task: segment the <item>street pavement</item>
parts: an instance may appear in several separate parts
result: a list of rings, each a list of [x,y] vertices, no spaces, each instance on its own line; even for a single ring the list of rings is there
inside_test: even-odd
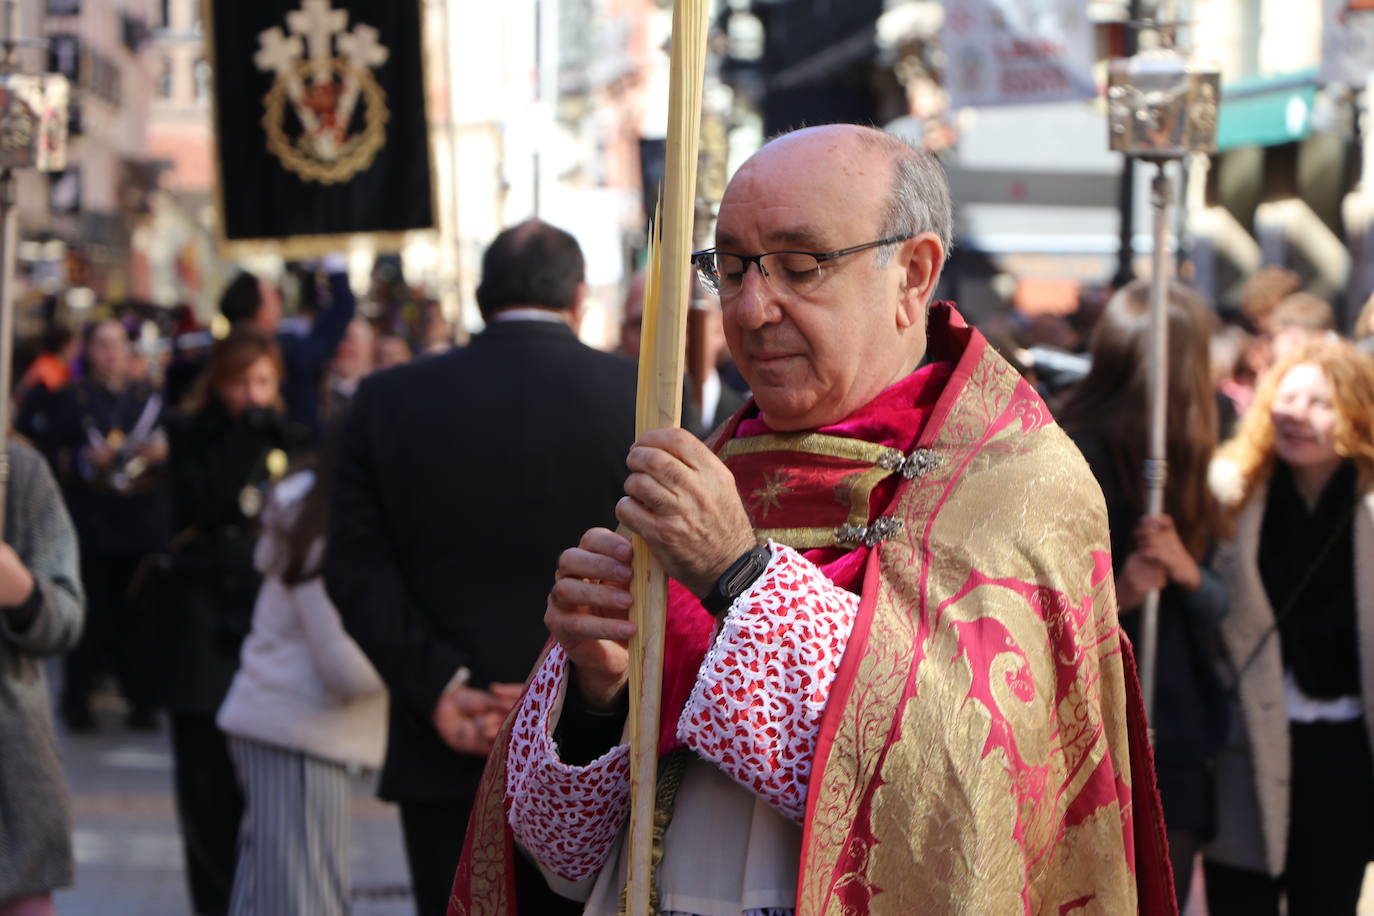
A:
[[[172,795],[171,759],[166,724],[156,734],[132,733],[122,728],[122,703],[111,697],[96,697],[95,711],[101,727],[95,734],[70,735],[59,726],[59,742],[73,798],[76,881],[74,887],[57,892],[55,899],[59,916],[189,916],[190,911],[183,874],[183,863]],[[359,777],[354,789],[352,855],[354,894],[352,916],[414,916],[396,808],[374,799],[371,780]],[[1194,892],[1184,916],[1206,916],[1200,875],[1195,875]],[[1374,916],[1374,869],[1367,880],[1357,916]]]
[[[59,729],[59,743],[73,798],[76,879],[74,887],[57,892],[55,900],[59,916],[187,916],[191,913],[183,873],[183,863],[172,794],[171,758],[166,723],[157,734],[130,733],[122,727],[122,705],[111,698],[97,698],[96,713],[101,726],[95,734],[70,735]],[[353,797],[352,877],[354,890],[353,916],[414,916],[409,887],[397,810],[373,798],[371,780],[358,778]]]

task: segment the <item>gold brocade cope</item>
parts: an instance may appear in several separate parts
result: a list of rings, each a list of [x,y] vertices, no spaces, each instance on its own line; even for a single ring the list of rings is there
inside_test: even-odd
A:
[[[870,553],[858,620],[827,707],[809,793],[797,914],[1116,914],[1137,912],[1125,682],[1102,497],[1081,457],[1031,389],[977,335],[964,330],[968,342],[940,405],[918,444],[941,456],[939,467],[901,487],[889,512],[903,523],[899,534]]]
[[[958,361],[916,442],[898,467],[883,447],[841,437],[793,435],[729,439],[740,421],[726,427],[717,443],[757,526],[816,528],[820,522],[790,514],[794,501],[824,513],[824,525],[849,524],[856,503],[852,488],[842,503],[832,485],[849,474],[874,474],[883,516],[900,523],[889,538],[864,554],[859,608],[822,720],[810,777],[797,891],[796,916],[1089,916],[1176,916],[1164,831],[1129,653],[1117,620],[1105,505],[1090,470],[1034,391],[946,304],[931,307],[929,338],[933,361]],[[455,887],[451,916],[515,916],[511,840],[502,815],[504,755],[494,754],[488,768]]]
[[[718,453],[733,475],[758,539],[770,539],[799,550],[822,548],[851,549],[863,543],[873,544],[895,533],[895,527],[888,519],[870,519],[871,496],[876,485],[893,475],[918,476],[939,463],[935,453],[923,449],[909,456],[896,449],[858,439],[816,433],[768,434],[729,440]]]

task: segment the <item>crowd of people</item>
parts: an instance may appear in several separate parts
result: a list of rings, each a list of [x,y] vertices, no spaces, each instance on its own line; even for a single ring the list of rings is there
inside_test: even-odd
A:
[[[946,884],[873,853],[832,867],[861,877],[830,891],[859,912],[920,889],[930,906],[963,893],[947,851],[976,872],[1010,857],[1040,863],[984,889],[1038,905],[1085,898],[1182,908],[1200,861],[1211,914],[1353,914],[1374,842],[1374,394],[1374,296],[1346,339],[1328,302],[1302,291],[1296,273],[1267,267],[1247,282],[1240,312],[1225,318],[1181,282],[1170,286],[1166,511],[1148,514],[1143,476],[1149,369],[1149,285],[1137,280],[1106,297],[1061,353],[1024,339],[997,354],[947,306],[931,305],[948,245],[948,191],[920,154],[854,128],[821,128],[782,137],[741,168],[722,207],[716,247],[695,259],[710,304],[693,320],[695,363],[685,385],[684,433],[634,438],[640,292],[630,289],[618,354],[579,343],[586,268],[576,239],[538,220],[508,228],[487,249],[477,299],[487,326],[468,346],[446,350],[432,314],[409,340],[384,320],[361,317],[340,264],[319,264],[307,315],[285,318],[279,288],[244,272],[223,293],[225,332],[203,347],[142,348],[138,326],[115,316],[47,333],[19,381],[0,560],[0,809],[0,916],[51,914],[51,891],[73,880],[68,821],[40,665],[64,652],[58,715],[75,736],[100,728],[91,699],[107,676],[125,700],[127,729],[169,729],[191,911],[198,914],[343,913],[350,909],[349,804],[353,773],[380,770],[379,795],[398,805],[417,912],[430,916],[510,889],[524,912],[615,913],[622,870],[624,657],[629,557],[618,523],[645,536],[673,578],[662,766],[679,788],[656,889],[664,912],[805,912],[822,868],[861,836],[872,849],[897,840]],[[1130,715],[1134,677],[1127,645],[1139,640],[1142,604],[1161,592],[1152,749],[1168,853],[1150,860],[1151,784]],[[751,599],[770,650],[821,698],[774,721],[723,719],[711,696],[769,696],[766,663],[739,663]],[[839,155],[873,159],[831,202],[787,178],[822,172]],[[869,725],[884,737],[842,746],[855,696],[907,684]],[[1087,721],[1093,777],[1053,769],[1062,735]],[[822,840],[812,818],[842,765],[853,792]],[[979,825],[943,834],[901,819],[958,797],[968,806],[942,816]],[[924,641],[973,670],[951,686],[920,665]],[[1014,791],[979,769],[991,743],[1005,748]],[[756,202],[777,197],[803,216],[807,236]],[[1007,709],[1050,690],[1042,722]],[[987,839],[998,819],[1018,824],[1010,847]],[[989,594],[994,584],[1037,608],[1032,616]]]

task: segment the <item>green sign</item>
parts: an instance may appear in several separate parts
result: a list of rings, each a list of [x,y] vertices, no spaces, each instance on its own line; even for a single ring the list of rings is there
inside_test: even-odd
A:
[[[1317,68],[1313,68],[1279,75],[1250,77],[1223,86],[1216,147],[1219,151],[1248,146],[1272,146],[1301,140],[1311,132],[1311,118],[1317,87]]]

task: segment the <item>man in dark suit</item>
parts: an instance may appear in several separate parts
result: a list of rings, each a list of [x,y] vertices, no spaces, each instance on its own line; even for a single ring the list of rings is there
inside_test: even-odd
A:
[[[624,459],[634,438],[635,368],[631,361],[584,346],[576,337],[585,291],[583,254],[570,234],[531,220],[501,232],[485,254],[477,298],[488,326],[469,346],[371,375],[357,388],[337,472],[325,573],[327,587],[348,628],[391,689],[390,735],[379,794],[398,803],[420,916],[443,913],[484,761],[495,733],[548,636],[541,618],[560,552],[590,525],[611,525],[627,472]],[[557,913],[562,906],[552,899],[540,912]]]

